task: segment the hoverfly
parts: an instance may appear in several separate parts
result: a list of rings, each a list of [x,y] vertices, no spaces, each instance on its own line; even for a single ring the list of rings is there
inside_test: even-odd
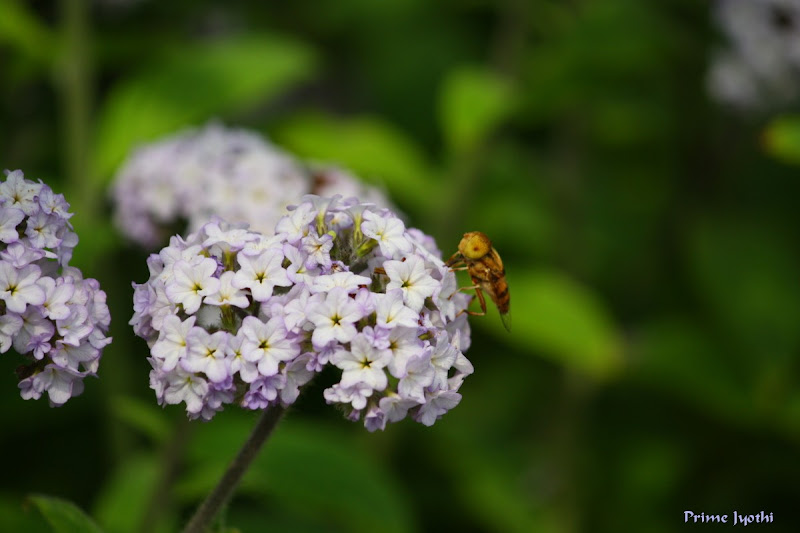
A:
[[[481,312],[465,310],[466,314],[482,316],[486,314],[486,304],[482,291],[486,292],[497,307],[504,326],[510,332],[510,296],[502,260],[487,236],[483,232],[474,231],[465,233],[458,246],[458,252],[452,255],[446,264],[453,270],[466,270],[474,285],[460,290],[475,289],[481,308]]]

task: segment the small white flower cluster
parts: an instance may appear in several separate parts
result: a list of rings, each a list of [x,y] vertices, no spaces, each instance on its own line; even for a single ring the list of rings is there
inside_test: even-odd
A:
[[[27,356],[31,363],[18,368],[20,394],[26,399],[38,398],[47,391],[51,405],[60,405],[83,391],[83,377],[96,374],[102,349],[112,341],[106,334],[111,319],[104,294],[95,279],[83,279],[81,271],[67,265],[78,240],[68,220],[72,215],[63,196],[55,194],[47,185],[26,180],[20,170],[14,170],[0,185],[0,353],[6,353],[12,346],[19,353]]]
[[[719,0],[715,7],[715,18],[718,25],[729,41],[729,48],[716,53],[709,70],[707,83],[710,92],[715,99],[741,108],[752,109],[775,103],[784,104],[796,98],[800,89],[800,0]]]
[[[274,235],[268,237],[215,219],[184,240],[176,235],[160,253],[149,256],[150,279],[145,284],[135,285],[133,326],[136,333],[147,341],[151,352],[151,384],[161,405],[185,403],[189,417],[210,420],[225,404],[236,403],[247,409],[264,409],[277,404],[290,405],[297,399],[300,388],[327,365],[341,370],[341,380],[324,391],[326,402],[344,405],[353,421],[361,419],[371,432],[408,415],[428,426],[460,401],[459,386],[473,368],[462,352],[469,347],[470,329],[464,311],[472,298],[457,289],[455,275],[443,262],[431,238],[414,229],[409,229],[391,212],[354,199],[307,197],[277,222]]]
[[[307,193],[329,196],[335,194],[360,197],[389,208],[389,203],[377,189],[363,185],[350,175],[336,169],[322,168],[310,171],[256,133],[228,128],[212,123],[201,129],[184,131],[140,148],[129,157],[115,177],[112,192],[115,209],[115,224],[125,236],[145,248],[160,247],[175,233],[193,232],[215,215],[231,223],[247,223],[254,231],[271,232],[288,204]]]

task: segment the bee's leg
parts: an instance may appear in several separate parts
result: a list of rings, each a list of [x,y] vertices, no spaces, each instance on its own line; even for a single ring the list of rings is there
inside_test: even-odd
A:
[[[449,266],[453,266],[464,262],[460,252],[456,252],[447,260],[446,265]]]
[[[450,270],[453,271],[464,271],[468,270],[469,267],[465,266],[457,267],[450,267]]]
[[[481,308],[480,312],[475,311],[471,311],[467,309],[461,311],[455,316],[458,316],[463,313],[474,316],[484,316],[486,313],[486,304],[483,292],[480,287],[476,285],[471,287],[464,287],[458,290],[464,290],[475,289],[479,302]]]
[[[476,287],[476,294],[479,300],[480,308],[481,306],[481,315],[485,315],[487,309],[485,299],[483,295],[483,291],[478,287]]]

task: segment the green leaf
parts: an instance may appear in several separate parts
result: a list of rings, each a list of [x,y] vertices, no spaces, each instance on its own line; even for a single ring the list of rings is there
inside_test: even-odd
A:
[[[30,497],[30,501],[35,505],[56,533],[101,533],[102,531],[93,520],[74,504],[68,501],[58,498],[41,495],[35,495]]]
[[[363,447],[348,434],[329,428],[290,420],[282,422],[252,465],[237,492],[260,495],[280,504],[285,510],[324,519],[346,531],[367,532],[378,531],[400,533],[415,530],[407,499],[398,489],[397,483]],[[256,421],[251,418],[229,416],[197,429],[197,434],[189,451],[191,459],[198,468],[179,483],[178,492],[184,495],[197,492],[196,482],[209,483],[210,463],[215,465],[216,471],[210,486],[202,487],[200,493],[207,492],[216,482]]]
[[[800,164],[800,115],[787,115],[774,120],[769,124],[764,133],[764,146],[767,153],[780,160],[794,164]]]
[[[40,533],[49,533],[51,529],[43,518],[39,513],[31,512],[24,503],[15,496],[5,495],[0,498],[0,524],[3,530],[11,532]]]
[[[513,108],[513,92],[508,81],[486,69],[478,67],[463,67],[451,71],[444,80],[441,90],[439,106],[440,119],[445,138],[451,149],[457,154],[475,148],[477,144],[488,137],[509,115]]]
[[[470,474],[462,477],[458,487],[471,511],[486,527],[501,531],[514,532],[563,533],[566,529],[559,526],[555,514],[543,505],[533,505],[531,495],[523,493],[519,477],[519,469],[512,466],[499,464],[497,460],[487,461],[485,456],[476,456],[471,464]]]
[[[338,118],[316,113],[307,113],[296,117],[279,129],[275,137],[285,146],[302,157],[342,165],[356,173],[361,178],[374,183],[385,184],[392,196],[407,205],[423,210],[434,204],[441,191],[441,183],[435,176],[419,145],[390,124],[376,117]]]
[[[162,409],[152,402],[147,402],[131,397],[116,396],[112,399],[111,410],[114,416],[158,443],[164,443],[170,435],[170,423]]]
[[[0,44],[4,43],[13,46],[18,50],[41,65],[48,65],[53,59],[55,48],[55,38],[51,31],[37,19],[35,15],[29,11],[25,4],[15,0],[0,0]]]
[[[152,496],[159,478],[159,465],[157,459],[152,456],[140,456],[129,459],[116,470],[102,490],[96,503],[94,515],[97,519],[109,533],[132,533],[140,530],[142,519]]]
[[[507,268],[511,300],[512,327],[509,334],[504,331],[499,320],[488,318],[473,320],[473,324],[494,329],[498,336],[508,336],[511,342],[527,349],[534,350],[559,363],[599,379],[607,378],[615,374],[622,365],[622,338],[608,310],[590,290],[561,273],[543,270],[533,270],[515,275],[512,269]],[[495,314],[494,306],[488,305],[491,314]]]
[[[94,172],[103,182],[107,181],[115,168],[137,143],[145,142],[189,124],[204,121],[218,115],[244,109],[256,103],[268,101],[296,84],[309,78],[314,71],[315,61],[311,49],[299,42],[284,38],[259,36],[255,37],[239,37],[211,43],[187,44],[166,55],[165,59],[137,76],[125,79],[115,86],[101,109],[95,146]]]

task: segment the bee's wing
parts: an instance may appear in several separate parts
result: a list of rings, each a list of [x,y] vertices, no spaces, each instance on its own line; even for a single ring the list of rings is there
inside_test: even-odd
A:
[[[503,324],[506,330],[509,332],[511,331],[511,316],[510,312],[504,314],[500,314],[500,317]]]

